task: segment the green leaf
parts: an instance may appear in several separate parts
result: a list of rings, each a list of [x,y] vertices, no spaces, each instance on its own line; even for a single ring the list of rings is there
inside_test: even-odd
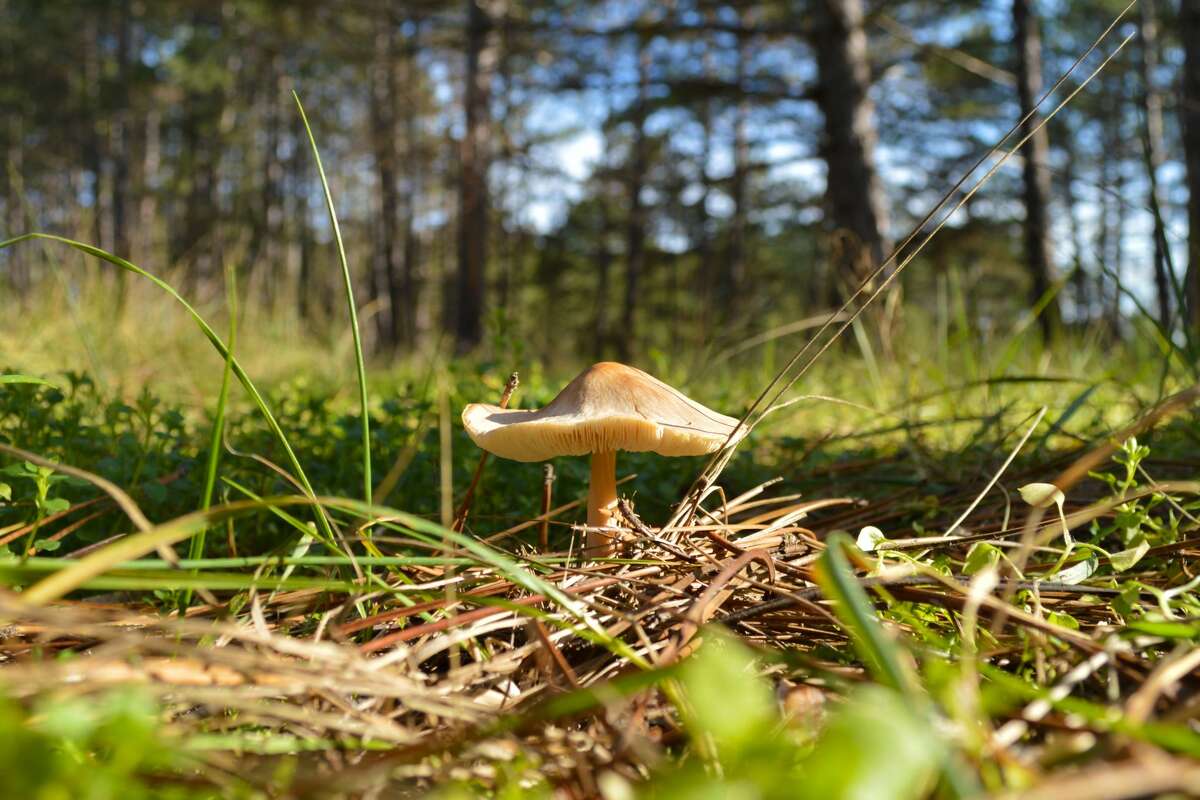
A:
[[[0,385],[19,384],[54,386],[55,385],[43,379],[27,375],[19,374],[6,374],[0,376]]]
[[[710,736],[723,762],[733,759],[769,734],[776,721],[775,699],[767,682],[758,676],[753,653],[739,641],[719,627],[711,626],[702,631],[702,644],[696,653],[681,665],[679,676],[687,703],[684,716],[689,732],[695,741]],[[736,695],[736,702],[731,702],[732,693]]]
[[[12,499],[12,489],[10,485],[6,483],[0,482],[0,499],[11,501]]]
[[[38,712],[33,721],[33,726],[38,730],[59,739],[71,741],[84,741],[92,735],[99,723],[99,710],[94,703],[82,697],[43,700],[39,705]]]
[[[1053,576],[1054,580],[1062,583],[1071,584],[1078,584],[1092,576],[1099,567],[1099,560],[1093,555],[1089,555],[1087,558],[1077,563],[1073,566],[1060,572]]]
[[[1049,611],[1046,616],[1048,621],[1056,625],[1072,630],[1080,631],[1080,625],[1077,619],[1067,613]]]
[[[898,693],[880,686],[867,686],[858,690],[833,716],[804,764],[804,779],[800,797],[825,800],[905,800],[926,797],[946,756],[944,744],[921,716],[913,711],[909,703]]]
[[[989,543],[983,542],[976,542],[968,552],[963,571],[967,575],[974,575],[997,564],[1000,560],[1002,554],[999,548]]]
[[[44,512],[48,514],[57,514],[65,511],[70,508],[70,502],[64,498],[52,498],[45,501],[42,505]]]
[[[1200,637],[1200,625],[1189,623],[1163,620],[1159,621],[1153,620],[1138,620],[1127,623],[1124,631],[1171,639],[1192,640]]]
[[[1128,570],[1138,563],[1150,549],[1148,541],[1143,538],[1135,547],[1116,552],[1110,555],[1110,563],[1117,572],[1123,572]]]
[[[167,499],[168,493],[167,489],[162,484],[155,482],[148,482],[141,486],[146,497],[155,503],[162,503]]]

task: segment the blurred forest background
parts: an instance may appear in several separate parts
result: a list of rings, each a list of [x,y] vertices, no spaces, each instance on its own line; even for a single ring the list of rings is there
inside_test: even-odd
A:
[[[497,332],[518,336],[540,353],[635,359],[645,350],[730,342],[832,309],[1094,41],[1126,4],[1125,0],[991,0],[975,3],[910,0],[793,0],[786,2],[491,0],[345,0],[0,0],[0,238],[40,229],[91,242],[168,278],[191,298],[221,302],[224,264],[236,265],[247,301],[315,327],[342,311],[336,255],[318,176],[290,90],[299,91],[312,121],[341,219],[371,349],[382,356],[442,343],[466,353]],[[962,297],[961,315],[977,330],[1011,328],[1037,309],[1042,330],[1096,324],[1118,338],[1142,315],[1177,333],[1200,322],[1200,3],[1190,0],[1141,0],[1118,32],[1140,35],[958,214],[905,275],[903,297],[916,305]],[[0,251],[0,297],[30,298],[53,273],[37,247]],[[1120,40],[1109,39],[1043,110],[1054,107]]]

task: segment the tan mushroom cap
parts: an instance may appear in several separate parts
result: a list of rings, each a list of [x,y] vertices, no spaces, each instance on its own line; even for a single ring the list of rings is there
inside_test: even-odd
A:
[[[469,404],[461,415],[468,434],[479,447],[501,457],[524,462],[544,461],[555,457],[617,451],[650,451],[667,456],[692,456],[710,453],[720,449],[737,425],[737,419],[714,412],[639,369],[612,362],[601,362],[583,371],[546,406],[537,410],[506,410],[490,404]]]

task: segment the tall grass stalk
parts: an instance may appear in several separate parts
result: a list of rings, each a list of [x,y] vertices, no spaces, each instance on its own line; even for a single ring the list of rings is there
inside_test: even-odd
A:
[[[237,297],[236,270],[231,266],[226,267],[226,284],[227,306],[230,316],[228,351],[222,375],[222,381],[217,401],[205,470],[205,480],[201,504],[201,510],[208,510],[211,506],[216,480],[224,431],[226,410],[232,374],[232,360],[236,345],[238,306]],[[189,559],[194,560],[203,558],[207,529],[199,533],[191,540],[189,550]],[[184,596],[183,607],[187,608],[192,598],[193,590],[189,589]]]
[[[369,404],[364,355],[351,276],[335,207],[318,148],[308,119],[298,93],[293,90],[293,96],[305,128],[321,183],[342,270],[344,286],[354,345],[361,412],[363,489],[364,502],[371,505],[373,486],[371,468],[371,456],[369,418]]]

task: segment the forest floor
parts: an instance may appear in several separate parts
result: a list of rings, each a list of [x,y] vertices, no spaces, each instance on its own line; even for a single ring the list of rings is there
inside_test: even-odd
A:
[[[138,294],[137,313],[106,329],[101,303],[49,306],[0,322],[0,561],[0,762],[11,797],[398,797],[419,795],[522,797],[1131,797],[1199,793],[1200,581],[1192,565],[1200,546],[1200,424],[1189,361],[1138,330],[1122,345],[1085,331],[1044,349],[1028,326],[991,341],[941,318],[910,317],[884,354],[870,335],[848,335],[764,418],[702,495],[688,495],[706,462],[627,453],[618,463],[628,544],[620,559],[579,558],[586,461],[559,458],[548,507],[542,465],[488,461],[461,533],[448,527],[480,460],[457,419],[465,402],[496,402],[510,372],[521,373],[513,408],[542,406],[584,363],[544,366],[518,348],[492,345],[503,357],[456,363],[436,355],[368,366],[369,449],[366,453],[350,337],[306,335],[295,319],[245,315],[234,348],[245,371],[222,380],[226,361],[174,306]],[[740,414],[799,344],[782,338],[729,355],[709,352],[677,364],[652,353],[640,364],[713,409]]]

